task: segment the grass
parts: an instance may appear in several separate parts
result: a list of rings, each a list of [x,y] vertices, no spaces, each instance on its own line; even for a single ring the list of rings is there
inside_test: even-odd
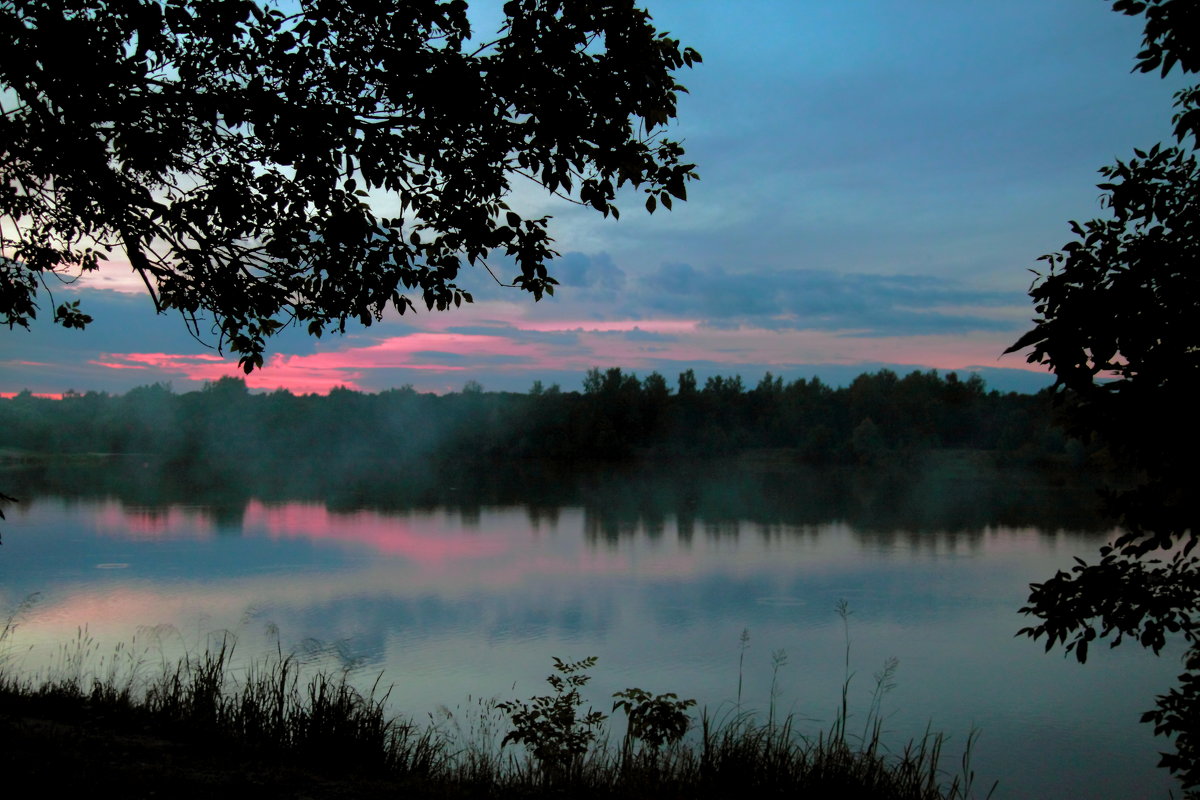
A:
[[[136,797],[169,791],[175,796],[206,796],[252,785],[257,796],[360,797],[495,797],[673,798],[724,797],[743,792],[772,796],[946,800],[974,796],[969,761],[974,735],[968,736],[960,767],[952,776],[941,768],[944,736],[930,732],[893,754],[883,746],[879,701],[891,683],[894,663],[876,676],[876,688],[862,735],[849,733],[845,699],[836,720],[814,736],[798,733],[795,716],[774,713],[775,678],[786,657],[776,654],[771,707],[765,722],[737,705],[721,716],[702,709],[695,720],[681,719],[691,702],[632,689],[618,695],[627,718],[623,737],[614,743],[610,723],[619,718],[584,712],[578,692],[594,659],[568,664],[558,660],[549,681],[556,693],[522,702],[477,698],[419,724],[388,712],[388,693],[378,682],[364,693],[349,683],[346,672],[304,672],[293,657],[280,651],[243,669],[234,668],[234,639],[219,636],[202,652],[150,670],[131,647],[120,648],[108,659],[100,658],[85,631],[61,652],[57,668],[25,678],[11,669],[12,619],[0,631],[0,766],[11,777],[78,781],[77,788],[92,790],[108,784]]]

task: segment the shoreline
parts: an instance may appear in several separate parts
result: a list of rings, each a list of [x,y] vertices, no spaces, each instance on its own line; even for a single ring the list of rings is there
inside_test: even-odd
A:
[[[858,742],[840,718],[815,740],[796,734],[791,717],[764,724],[742,714],[714,721],[705,710],[690,716],[691,738],[630,738],[631,727],[616,746],[610,730],[623,727],[615,708],[607,726],[582,714],[582,700],[562,688],[541,698],[569,712],[566,727],[539,717],[532,728],[503,703],[490,702],[468,731],[389,716],[386,695],[362,694],[337,675],[321,672],[302,680],[291,657],[263,660],[238,680],[229,671],[232,648],[183,659],[154,678],[42,677],[38,683],[0,670],[0,762],[9,777],[55,786],[56,791],[109,789],[131,796],[213,797],[217,792],[253,793],[256,797],[371,798],[547,797],[654,798],[724,797],[742,791],[819,796],[894,798],[898,800],[962,800],[973,796],[969,762],[974,733],[966,738],[962,776],[951,777],[939,768],[945,736],[933,734],[891,753],[880,741],[881,720],[872,726],[873,738]],[[496,737],[503,728],[536,732],[539,742],[584,742],[578,750],[525,750],[517,743],[496,749]],[[658,697],[632,701],[632,706],[682,714],[687,705]],[[556,669],[568,677],[589,662],[565,666],[556,659]],[[11,621],[0,636],[0,645],[13,628]]]

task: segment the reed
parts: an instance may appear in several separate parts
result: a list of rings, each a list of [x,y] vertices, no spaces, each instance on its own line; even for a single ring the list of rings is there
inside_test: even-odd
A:
[[[946,737],[929,731],[893,754],[883,747],[881,701],[894,679],[896,664],[890,660],[879,673],[861,736],[848,734],[849,654],[839,711],[831,724],[813,734],[801,734],[798,717],[775,712],[780,669],[787,663],[781,650],[773,654],[771,705],[764,722],[737,703],[722,715],[702,708],[694,721],[686,714],[693,702],[632,688],[616,694],[612,717],[583,707],[578,691],[595,660],[556,663],[550,683],[557,693],[523,702],[475,698],[420,723],[388,713],[389,692],[378,680],[365,692],[351,685],[347,671],[306,671],[282,649],[241,669],[234,667],[235,640],[230,635],[215,637],[203,651],[163,663],[153,676],[131,645],[104,659],[84,629],[61,653],[57,666],[34,676],[21,676],[12,657],[14,621],[0,627],[0,717],[50,716],[59,721],[117,726],[185,743],[191,753],[236,752],[259,763],[300,764],[306,772],[380,782],[419,797],[485,797],[684,798],[729,796],[738,793],[816,797],[869,797],[884,800],[957,800],[974,796],[969,756],[977,735],[968,736],[959,774],[946,774],[941,765]],[[612,737],[618,712],[624,712],[625,736]]]

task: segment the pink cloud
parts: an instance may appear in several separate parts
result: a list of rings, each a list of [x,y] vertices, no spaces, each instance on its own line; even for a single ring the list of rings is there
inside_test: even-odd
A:
[[[112,369],[143,370],[150,368],[146,365],[130,364],[106,361],[92,360],[87,363]]]
[[[498,325],[484,333],[425,331],[374,339],[350,337],[338,341],[343,347],[306,354],[275,353],[263,368],[245,376],[232,358],[214,354],[110,353],[90,363],[109,369],[155,370],[197,381],[212,381],[225,376],[240,376],[254,389],[324,394],[337,387],[372,391],[402,382],[394,373],[407,371],[428,376],[510,372],[537,377],[548,372],[583,372],[592,367],[620,366],[630,370],[666,369],[665,364],[685,369],[689,363],[715,363],[732,374],[752,365],[785,370],[809,364],[909,364],[942,370],[964,370],[984,365],[1042,371],[1016,356],[1001,363],[995,337],[985,334],[880,337],[854,336],[852,331],[749,328],[723,329],[704,327],[694,320],[658,319],[653,320],[522,322]],[[619,335],[636,331],[663,335],[654,339]],[[445,363],[435,354],[450,354],[456,363]],[[380,369],[393,372],[385,378],[371,375]],[[544,334],[536,337],[521,336],[529,331]]]
[[[122,359],[135,365],[139,364],[166,369],[180,369],[196,363],[219,363],[227,360],[219,355],[203,353],[199,354],[134,353],[126,354],[107,354]]]
[[[325,394],[336,387],[361,388],[357,382],[362,376],[361,372],[340,367],[307,368],[303,365],[293,365],[288,360],[295,357],[278,354],[271,358],[265,370],[259,370],[247,375],[238,366],[235,359],[213,354],[120,353],[105,354],[105,360],[94,360],[90,363],[110,369],[133,370],[152,370],[181,376],[197,382],[214,381],[223,377],[242,377],[250,388],[270,390],[284,388],[298,394],[312,393]]]
[[[295,393],[326,393],[337,386],[362,390],[362,381],[369,371],[380,369],[443,373],[457,373],[470,369],[469,365],[422,362],[417,357],[426,352],[448,353],[479,359],[475,366],[488,366],[487,359],[493,356],[522,356],[530,362],[521,369],[555,368],[547,358],[548,346],[542,343],[515,342],[503,336],[423,332],[377,340],[368,345],[306,354],[274,354],[263,368],[245,376],[233,359],[211,354],[188,355],[184,354],[146,353],[105,354],[104,359],[90,362],[111,369],[154,369],[183,376],[193,381],[212,381],[225,376],[241,376],[252,389],[284,388]]]
[[[334,351],[324,351],[309,355],[297,355],[280,357],[288,364],[310,367],[415,369],[457,371],[463,367],[420,363],[412,363],[413,355],[425,352],[446,352],[458,355],[490,356],[499,355],[535,355],[539,348],[510,340],[504,336],[452,333],[433,333],[422,332],[380,339],[373,344]]]
[[[63,393],[31,393],[35,397],[57,400],[63,399]],[[11,399],[17,397],[19,392],[6,391],[8,392],[0,392],[0,398]]]

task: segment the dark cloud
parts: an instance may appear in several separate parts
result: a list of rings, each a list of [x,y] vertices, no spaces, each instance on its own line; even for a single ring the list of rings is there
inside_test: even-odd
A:
[[[94,356],[101,352],[176,352],[191,351],[204,346],[189,334],[185,322],[178,313],[156,314],[150,297],[107,290],[89,290],[82,292],[56,293],[55,302],[79,300],[81,310],[93,317],[93,322],[83,331],[65,329],[51,323],[50,303],[46,302],[40,318],[32,322],[29,331],[16,329],[4,338],[2,347],[5,354],[19,352],[24,359],[37,360],[40,353],[60,355],[65,352]],[[215,346],[217,336],[207,337],[211,324],[201,320],[201,341]]]
[[[628,341],[634,342],[665,343],[675,342],[679,340],[679,337],[675,335],[643,330],[636,327],[634,329],[624,332],[624,338]]]
[[[678,342],[680,337],[676,335],[644,330],[636,326],[631,330],[609,330],[589,331],[590,335],[600,337],[617,338],[632,342],[662,343]]]
[[[25,330],[20,328],[5,332],[0,339],[0,359],[5,379],[4,390],[30,389],[34,391],[59,392],[68,389],[110,391],[123,391],[136,385],[153,383],[167,379],[160,371],[146,369],[111,369],[96,363],[108,360],[107,354],[133,352],[196,353],[206,348],[188,333],[186,325],[177,313],[157,315],[148,297],[105,290],[89,290],[82,292],[56,292],[55,303],[80,299],[80,309],[94,318],[84,331],[66,329],[51,323],[50,302],[45,302],[40,316]],[[201,340],[215,345],[216,336]]]
[[[697,268],[685,263],[668,263],[641,277],[630,297],[639,299],[644,312],[701,317],[706,328],[731,329],[743,326],[774,330],[815,329],[846,331],[858,336],[893,336],[1018,330],[1018,323],[964,313],[963,308],[994,308],[1025,305],[1028,299],[1020,293],[969,288],[951,280],[915,275],[840,274],[832,271],[795,269],[732,273],[721,267]]]
[[[0,340],[0,357],[36,361],[42,356],[59,360],[67,353],[81,361],[96,358],[105,353],[153,352],[176,353],[217,352],[218,337],[209,318],[199,320],[199,338],[190,334],[186,322],[178,312],[170,311],[158,314],[147,296],[100,289],[88,289],[81,292],[56,294],[55,302],[79,299],[81,309],[94,318],[84,331],[66,329],[51,323],[48,318],[35,320],[28,331],[17,329]],[[271,341],[268,353],[281,352],[300,354],[315,352],[319,345],[338,342],[341,335],[335,332],[328,333],[321,339],[310,337],[302,327],[292,325],[284,328]],[[389,336],[420,329],[406,323],[389,321],[387,327]],[[48,309],[42,316],[49,317]]]
[[[533,362],[530,357],[522,355],[491,354],[483,355],[471,353],[466,354],[441,351],[415,351],[407,358],[411,363],[418,364],[456,366],[469,366],[484,365],[489,366],[527,364]]]
[[[580,252],[566,252],[552,264],[558,279],[563,286],[618,291],[624,287],[626,279],[625,272],[615,264],[607,252],[590,255]]]
[[[499,323],[495,325],[474,325],[452,326],[445,329],[446,333],[474,336],[500,336],[515,342],[528,343],[541,342],[559,345],[569,345],[577,343],[582,329],[570,331],[562,331],[558,330],[548,331],[521,329],[505,323]]]

